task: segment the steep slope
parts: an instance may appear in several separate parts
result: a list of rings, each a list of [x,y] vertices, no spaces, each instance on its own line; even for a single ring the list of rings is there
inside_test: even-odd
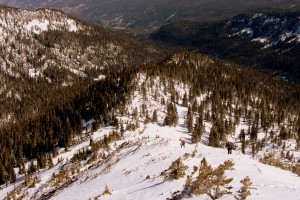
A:
[[[112,81],[113,100],[119,99],[119,103],[112,107],[109,114],[115,126],[101,123],[101,119],[106,114],[99,112],[100,117],[83,122],[83,135],[77,135],[70,144],[63,148],[57,147],[59,155],[54,158],[50,156],[45,166],[38,171],[32,170],[32,166],[36,166],[35,162],[26,163],[27,176],[20,174],[15,184],[9,184],[0,191],[1,197],[21,197],[27,199],[87,199],[91,198],[116,199],[165,199],[192,192],[192,199],[209,199],[208,193],[197,196],[193,193],[201,168],[199,164],[205,156],[208,164],[214,169],[227,160],[232,160],[234,166],[225,171],[225,177],[234,179],[220,188],[227,191],[220,199],[233,199],[243,185],[239,182],[248,175],[252,182],[250,199],[264,199],[299,198],[299,161],[300,157],[299,112],[299,88],[290,85],[281,80],[277,80],[264,74],[238,66],[228,62],[223,62],[204,56],[180,52],[173,55],[159,65],[147,65],[142,67],[125,69],[116,84],[111,77],[106,77]],[[222,141],[233,140],[237,145],[236,151],[230,155],[222,148]],[[286,171],[259,163],[258,160],[265,162],[270,154],[270,164],[293,172]],[[180,148],[180,139],[186,140],[186,148]],[[83,102],[90,109],[94,106],[90,103]],[[192,183],[188,183],[187,175],[190,175]],[[110,81],[105,80],[104,87]],[[96,130],[97,124],[102,127]],[[39,158],[36,165],[40,166]],[[96,99],[96,104],[102,98]],[[242,136],[243,128],[246,133]],[[109,100],[103,104],[110,104]],[[293,158],[286,156],[293,154]],[[173,164],[178,158],[182,158]]]
[[[15,118],[21,118],[28,114],[36,113],[40,109],[56,101],[52,96],[59,97],[59,94],[63,94],[65,99],[71,92],[70,87],[80,88],[88,85],[93,81],[99,80],[105,76],[108,70],[113,70],[119,68],[150,62],[151,59],[155,59],[154,51],[149,48],[115,32],[91,25],[69,16],[60,11],[45,9],[41,9],[37,11],[29,11],[6,7],[0,7],[0,66],[0,75],[1,79],[0,92],[0,124]],[[58,90],[64,88],[69,88],[64,91],[59,92]]]
[[[148,0],[103,0],[102,1],[88,0],[83,1],[81,0],[50,1],[30,0],[17,1],[1,0],[0,3],[11,6],[34,10],[42,7],[45,8],[52,8],[61,9],[68,13],[88,21],[110,27],[119,28],[133,29],[137,31],[144,31],[148,32],[156,29],[167,23],[185,19],[212,19],[228,17],[245,12],[251,11],[255,9],[268,7],[273,8],[300,8],[299,0],[288,0],[283,1],[273,0],[269,1],[249,0],[231,0],[225,2],[221,0],[210,1],[208,0],[191,0],[187,3],[181,0],[167,0],[163,1],[155,0],[150,1]]]
[[[156,32],[152,34],[151,38],[164,43],[187,48],[194,51],[205,53],[219,57],[219,58],[232,60],[241,64],[265,69],[273,73],[297,82],[300,80],[300,70],[297,64],[300,58],[298,53],[300,49],[300,34],[299,30],[300,24],[300,12],[287,12],[283,10],[273,10],[269,9],[256,12],[238,15],[232,18],[220,21],[185,21],[167,25],[163,27]]]

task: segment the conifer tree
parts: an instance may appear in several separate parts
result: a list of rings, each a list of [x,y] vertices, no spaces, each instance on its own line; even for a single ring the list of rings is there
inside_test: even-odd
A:
[[[178,122],[178,115],[176,107],[176,105],[171,102],[169,102],[167,106],[167,111],[166,116],[164,120],[164,125],[171,126],[176,126]]]
[[[157,111],[156,108],[153,112],[152,118],[152,122],[155,123],[158,121]]]
[[[219,147],[220,145],[220,137],[217,131],[217,128],[213,125],[210,131],[209,140],[209,146],[215,147]]]
[[[205,158],[203,158],[200,165],[199,172],[198,176],[197,176],[195,181],[192,182],[191,187],[191,192],[196,195],[198,195],[207,194],[210,198],[214,200],[219,198],[225,194],[229,192],[227,188],[228,188],[228,184],[234,179],[230,178],[227,178],[224,173],[225,173],[224,165],[219,165],[216,169],[212,169],[212,167],[211,166],[207,164],[207,162]]]
[[[242,187],[241,188],[238,192],[238,194],[234,197],[238,200],[246,200],[247,198],[247,197],[251,195],[250,189],[256,189],[252,187],[252,183],[249,177],[248,176],[246,177],[242,180],[240,182],[242,183]]]
[[[187,95],[185,92],[182,100],[182,105],[183,107],[187,107],[188,106],[188,102]]]
[[[4,164],[3,166],[1,159],[0,162],[0,185],[4,184],[7,180],[6,170],[5,169]]]
[[[197,120],[194,128],[192,134],[192,143],[196,143],[200,141],[201,141],[201,139],[203,132],[204,127],[203,124],[201,117],[199,116]]]
[[[188,107],[187,118],[186,116],[187,120],[186,122],[188,131],[190,133],[194,132],[193,131],[193,116],[190,106]]]
[[[251,141],[256,142],[257,140],[257,135],[258,131],[256,126],[253,125],[251,128],[250,137]]]

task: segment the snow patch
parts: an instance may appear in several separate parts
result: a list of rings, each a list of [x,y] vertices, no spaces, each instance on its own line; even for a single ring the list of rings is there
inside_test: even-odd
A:
[[[265,20],[264,24],[265,23],[274,23],[272,22],[279,23],[280,21],[280,19],[278,18],[276,18],[273,16],[269,17]]]
[[[252,41],[259,42],[265,44],[269,42],[269,39],[268,38],[264,38],[258,37],[259,38],[252,39]]]
[[[69,26],[69,31],[74,32],[78,31],[78,27],[76,25],[75,21],[70,19],[68,19],[67,22]]]
[[[280,39],[283,43],[285,41],[293,35],[293,33],[291,32],[286,32],[288,33],[284,33],[280,35]]]
[[[35,19],[33,20],[26,25],[25,24],[25,29],[28,29],[26,30],[31,31],[37,34],[41,33],[43,31],[47,31],[48,29],[49,22],[48,20],[40,21]]]
[[[243,34],[248,34],[252,36],[253,34],[253,30],[250,28],[246,28],[242,29],[239,33],[240,35]]]
[[[106,77],[105,75],[99,75],[99,77],[94,79],[94,81],[104,80]]]
[[[30,77],[33,78],[41,76],[41,75],[40,71],[33,68],[34,69],[29,69],[28,72]]]

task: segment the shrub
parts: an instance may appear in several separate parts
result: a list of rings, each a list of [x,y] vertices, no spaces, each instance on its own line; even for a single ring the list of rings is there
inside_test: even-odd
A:
[[[251,195],[250,189],[256,189],[250,186],[252,186],[252,183],[249,177],[248,176],[246,177],[242,180],[240,182],[243,184],[241,188],[238,192],[238,193],[239,194],[234,197],[238,200],[244,200],[249,196]]]
[[[185,171],[188,167],[183,164],[181,158],[179,158],[173,162],[172,163],[170,167],[166,170],[161,173],[164,177],[164,180],[177,180],[185,176]]]
[[[225,171],[225,167],[224,166],[228,165],[225,160],[224,164],[220,165],[215,169],[213,169],[209,164],[208,166],[207,162],[205,158],[203,158],[200,167],[198,177],[196,177],[196,180],[191,183],[190,190],[191,193],[197,195],[207,194],[212,200],[217,199],[227,193],[229,193],[229,190],[231,187],[227,185],[233,180],[232,178],[228,178],[224,175]]]

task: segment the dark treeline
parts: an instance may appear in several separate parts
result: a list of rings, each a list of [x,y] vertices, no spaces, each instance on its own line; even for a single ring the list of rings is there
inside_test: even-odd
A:
[[[27,172],[23,163],[33,159],[37,159],[37,169],[44,168],[46,160],[53,156],[57,156],[57,147],[63,147],[68,148],[75,136],[79,136],[83,131],[82,120],[88,121],[93,119],[93,129],[97,129],[102,125],[115,124],[114,116],[109,115],[110,110],[124,99],[128,89],[130,78],[131,77],[128,73],[135,68],[133,67],[123,71],[117,69],[111,72],[105,80],[96,82],[90,86],[72,87],[65,89],[57,90],[57,94],[65,92],[64,98],[60,94],[56,98],[54,93],[52,104],[40,109],[38,113],[30,116],[28,115],[1,128],[0,133],[0,144],[1,148],[0,153],[0,184],[10,181],[14,182],[16,178],[13,168],[18,166],[21,174]]]

